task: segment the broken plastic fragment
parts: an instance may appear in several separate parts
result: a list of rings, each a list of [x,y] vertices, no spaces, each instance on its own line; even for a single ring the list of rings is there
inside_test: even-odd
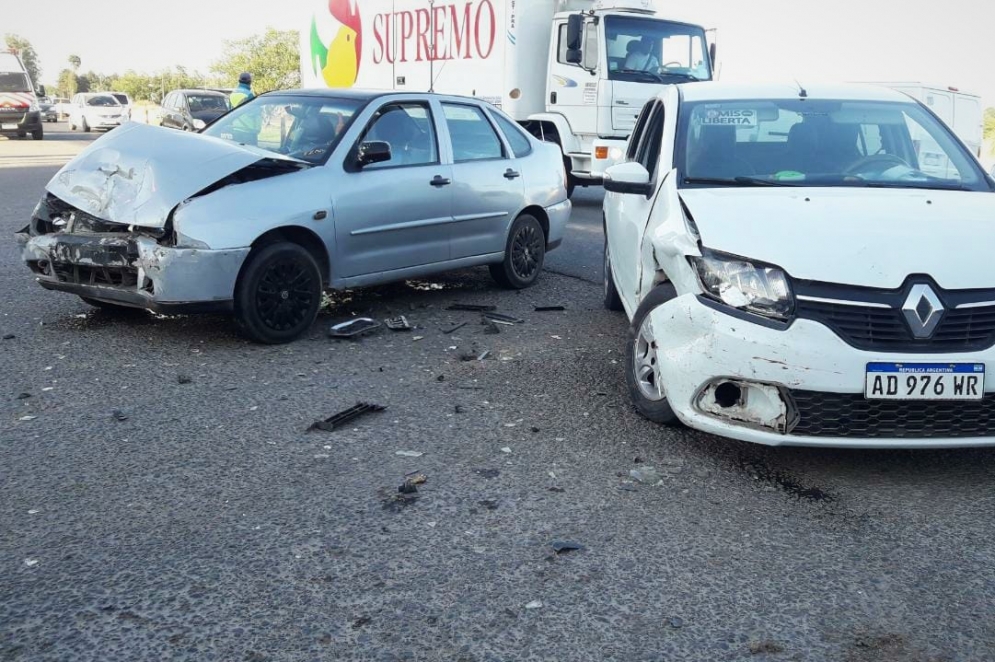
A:
[[[22,421],[32,421],[36,419],[38,417],[31,415],[26,415],[21,417],[17,420]]]
[[[38,564],[38,560],[29,558],[24,560],[25,567],[26,566],[30,568],[35,566]]]
[[[540,609],[544,606],[541,600],[535,600],[530,602],[525,605],[525,609],[530,610]]]
[[[535,306],[534,310],[537,312],[555,312],[564,311],[567,309],[561,305],[553,305],[551,306]]]
[[[503,447],[500,449],[502,453],[510,454],[512,453],[512,449],[509,447]]]
[[[386,409],[385,406],[369,403],[363,403],[361,402],[348,409],[338,413],[322,421],[318,421],[312,424],[308,429],[310,431],[315,430],[332,431],[345,424],[365,414],[372,412],[380,412]]]
[[[380,327],[381,323],[370,318],[358,318],[334,325],[329,329],[329,336],[333,338],[353,338],[374,331]]]
[[[406,450],[402,450],[400,451],[396,451],[395,455],[412,458],[418,458],[423,456],[425,454],[422,452]]]
[[[3,335],[3,340],[11,340],[16,338],[17,337],[13,334],[7,334]]]
[[[466,326],[468,323],[464,321],[464,322],[459,323],[452,326],[442,330],[443,334],[450,334]]]
[[[564,554],[575,551],[582,551],[586,549],[582,544],[570,541],[555,541],[551,544],[554,550],[557,554]]]
[[[451,304],[446,310],[453,311],[486,312],[496,311],[497,307],[493,305],[463,304]]]
[[[629,471],[629,476],[638,482],[650,485],[656,485],[661,482],[661,478],[654,466],[647,466],[649,465],[636,468]]]
[[[491,312],[493,313],[485,313],[483,316],[484,319],[498,324],[511,325],[524,323],[524,320],[512,316]]]
[[[397,317],[386,319],[385,324],[387,328],[393,331],[410,331],[414,328],[408,321],[406,317],[402,315]]]

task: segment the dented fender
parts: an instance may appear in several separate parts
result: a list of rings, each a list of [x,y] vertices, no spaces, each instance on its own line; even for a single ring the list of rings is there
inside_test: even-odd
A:
[[[701,256],[698,238],[693,232],[684,212],[677,186],[677,170],[671,170],[664,178],[642,235],[640,250],[639,280],[637,300],[641,301],[659,282],[668,281],[673,284],[678,294],[699,291],[697,280],[687,260],[687,256]]]

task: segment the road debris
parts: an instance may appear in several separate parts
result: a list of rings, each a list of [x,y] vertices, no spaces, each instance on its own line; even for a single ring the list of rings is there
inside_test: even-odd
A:
[[[492,321],[488,320],[483,320],[482,323],[485,327],[484,330],[484,334],[495,335],[500,333],[500,329],[496,323]]]
[[[38,564],[38,560],[36,559],[28,558],[24,560],[24,562],[25,566],[29,568],[36,566]]]
[[[356,630],[361,628],[367,625],[372,622],[372,618],[367,616],[363,616],[356,619],[352,624],[352,629]]]
[[[3,340],[11,340],[16,338],[15,334],[6,334],[2,336]]]
[[[570,541],[554,541],[552,544],[552,548],[557,555],[565,554],[576,551],[583,551],[586,549],[581,543]]]
[[[32,394],[28,392],[21,392],[17,397],[17,399],[22,400],[28,399],[32,397]]]
[[[565,488],[560,487],[556,486],[553,486],[546,489],[550,492],[557,493],[563,493],[565,492]]]
[[[21,417],[17,420],[21,421],[25,421],[26,422],[35,420],[38,417],[31,415],[26,415]]]
[[[465,412],[465,408],[463,406],[459,405],[455,405],[454,409],[454,413],[459,414],[461,414]]]
[[[531,428],[531,432],[534,433],[538,433],[541,431],[539,427],[535,426],[532,426]]]
[[[549,306],[535,306],[534,309],[537,312],[558,312],[566,310],[565,306],[559,305],[553,305]]]
[[[418,491],[416,484],[408,480],[406,480],[402,485],[398,487],[398,492],[401,494],[416,494]]]
[[[477,469],[473,472],[479,476],[486,479],[492,479],[497,478],[500,474],[500,470],[496,469]]]
[[[423,456],[425,454],[422,452],[406,450],[395,451],[395,455],[412,458],[418,458]]]
[[[655,467],[646,465],[633,469],[629,471],[629,476],[640,483],[651,485],[656,485],[661,483],[661,478]]]
[[[111,414],[113,418],[119,421],[124,421],[128,420],[128,415],[124,411],[120,410],[113,410]]]
[[[192,379],[189,375],[180,374],[177,378],[178,383],[182,385],[192,383]]]
[[[530,602],[525,605],[525,609],[530,610],[540,609],[544,606],[542,600],[535,600]]]
[[[669,625],[674,628],[677,629],[682,627],[684,623],[682,618],[674,616],[676,617],[670,617],[668,620]]]
[[[459,323],[442,330],[442,334],[451,334],[456,331],[466,326],[469,323],[464,321],[464,322]]]
[[[512,453],[512,449],[509,447],[504,447],[500,449],[502,453],[510,454]]]
[[[332,431],[357,418],[368,413],[384,411],[387,407],[371,403],[363,403],[361,402],[348,409],[340,412],[322,421],[315,421],[308,429],[308,431],[318,430],[327,431]]]
[[[496,311],[497,307],[493,305],[463,304],[458,303],[449,306],[446,310],[453,311],[482,312],[489,312]]]
[[[477,361],[483,361],[488,358],[490,354],[490,350],[485,350],[485,351],[478,355],[476,358]]]
[[[766,640],[758,642],[750,642],[749,647],[750,655],[767,654],[776,654],[784,651],[784,647],[775,641],[771,640]]]
[[[412,339],[413,343],[414,342],[420,341],[424,339],[424,336],[414,336]]]
[[[492,312],[482,314],[483,319],[499,324],[507,325],[524,324],[524,320],[508,315]]]
[[[437,376],[436,381],[440,382],[444,382],[445,380],[445,376],[440,374],[440,375]]]
[[[427,476],[419,471],[418,471],[407,474],[405,477],[406,482],[409,482],[414,485],[418,485],[425,484],[428,480]]]
[[[369,333],[381,327],[381,323],[371,318],[362,317],[336,324],[331,327],[329,331],[329,336],[338,339],[346,339],[355,338],[361,335]]]
[[[478,502],[478,504],[488,510],[493,511],[497,510],[499,507],[499,502],[496,500],[482,500]]]
[[[404,315],[387,319],[384,322],[387,328],[393,331],[410,331],[414,328]]]

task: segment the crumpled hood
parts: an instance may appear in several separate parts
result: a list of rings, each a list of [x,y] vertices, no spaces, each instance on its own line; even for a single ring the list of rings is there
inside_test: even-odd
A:
[[[46,187],[49,192],[67,203],[106,221],[145,227],[163,227],[171,210],[185,200],[225,177],[263,159],[296,161],[261,149],[244,146],[204,135],[160,128],[138,123],[129,123],[100,138],[61,169]]]
[[[705,247],[773,264],[786,270],[792,278],[883,288],[898,288],[910,274],[928,274],[944,289],[995,288],[995,262],[992,258],[992,247],[995,242],[995,193],[954,191],[808,188],[725,188],[721,189],[683,189],[679,192],[698,228]]]

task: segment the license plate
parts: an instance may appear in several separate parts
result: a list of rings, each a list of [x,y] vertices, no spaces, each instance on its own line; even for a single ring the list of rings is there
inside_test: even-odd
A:
[[[0,130],[17,130],[18,126],[18,124],[14,123],[2,123],[4,124],[0,125]]]
[[[985,364],[979,363],[882,363],[867,363],[865,383],[865,398],[885,400],[981,400],[984,395]]]

